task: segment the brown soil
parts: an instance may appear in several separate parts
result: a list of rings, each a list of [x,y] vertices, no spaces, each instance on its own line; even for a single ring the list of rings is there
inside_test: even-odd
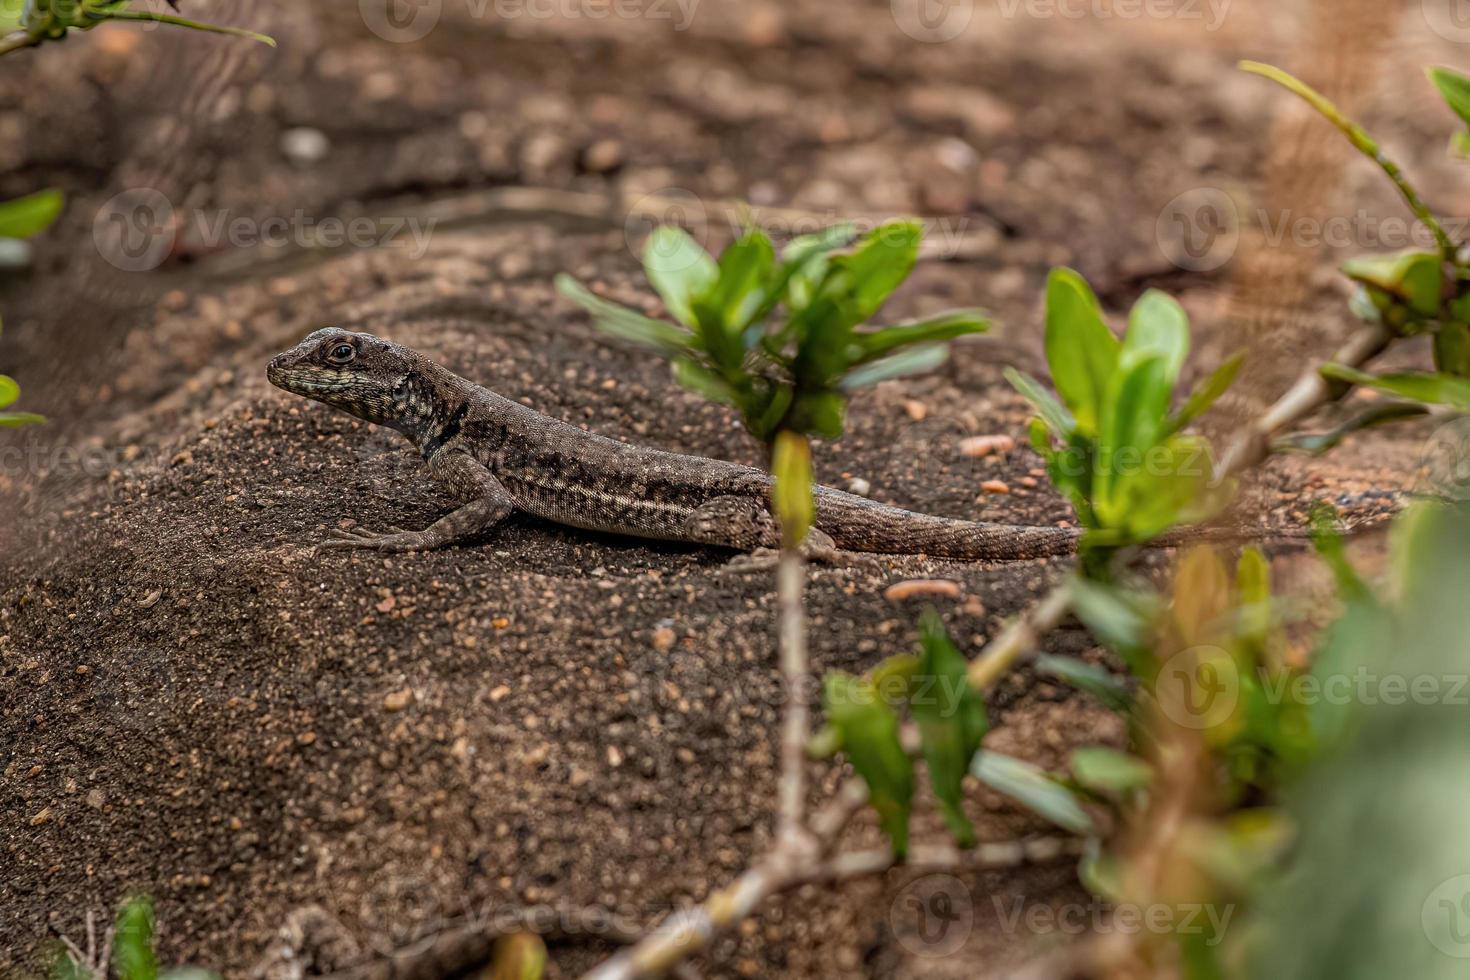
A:
[[[876,498],[931,513],[1052,524],[1070,512],[1046,486],[1027,487],[1037,461],[1027,450],[976,462],[956,452],[964,435],[1024,432],[1025,408],[1000,377],[1008,362],[1037,372],[1037,293],[1051,264],[1076,264],[1114,307],[1155,283],[1179,292],[1200,323],[1199,372],[1236,344],[1225,310],[1230,267],[1209,275],[1173,270],[1155,247],[1154,221],[1171,197],[1201,185],[1249,189],[1262,173],[1275,92],[1232,71],[1236,57],[1283,57],[1276,39],[1301,28],[1285,5],[1243,4],[1217,33],[1186,23],[1006,19],[987,3],[959,41],[920,45],[896,30],[886,2],[709,3],[682,33],[648,20],[475,19],[447,2],[445,24],[419,44],[389,45],[366,31],[354,5],[212,3],[209,16],[278,33],[280,52],[171,32],[102,31],[0,63],[1,195],[60,184],[72,201],[28,278],[5,289],[7,367],[51,426],[0,435],[7,542],[0,555],[0,972],[38,973],[45,943],[138,891],[158,902],[162,958],[244,975],[297,908],[323,906],[366,957],[425,934],[468,910],[605,906],[644,926],[728,880],[769,842],[778,707],[770,582],[723,573],[725,553],[597,536],[516,517],[477,547],[384,558],[312,550],[333,526],[427,525],[446,505],[397,438],[268,387],[265,359],[326,322],[389,335],[534,408],[627,440],[754,463],[757,454],[728,414],[676,389],[659,363],[602,342],[549,285],[563,269],[648,303],[630,243],[671,194],[696,194],[718,246],[737,198],[835,216],[910,212],[946,216],[965,233],[962,253],[922,265],[884,315],[984,304],[1008,325],[930,377],[885,385],[854,402],[849,436],[819,453],[823,481],[869,480]],[[1086,901],[1070,867],[966,877],[975,931],[957,953],[931,961],[904,943],[907,874],[786,897],[702,960],[708,976],[977,976],[1057,941],[1006,925],[1014,904]],[[885,602],[883,588],[905,577],[950,577],[964,593],[940,608],[961,644],[974,651],[1063,568],[1055,564],[962,565],[914,559],[814,570],[809,591],[815,668],[860,670],[912,643],[919,605]],[[440,218],[423,258],[399,248],[216,248],[187,230],[158,270],[125,274],[98,258],[92,221],[112,195],[139,185],[159,189],[181,215]],[[1262,522],[1294,526],[1324,496],[1362,517],[1389,512],[1413,477],[1423,430],[1367,437],[1328,461],[1275,463],[1255,493]],[[992,747],[1058,766],[1071,746],[1122,737],[1114,718],[1023,670],[997,691]],[[1447,196],[1440,129],[1410,130],[1397,110],[1424,50],[1393,51],[1367,117]],[[1343,326],[1324,255],[1290,335],[1315,351]],[[1044,824],[977,789],[973,809],[988,839],[1045,831]],[[300,126],[326,133],[332,149],[315,165],[285,160],[281,134]],[[565,977],[612,948],[592,935],[553,949]],[[1352,193],[1393,215],[1392,199],[1342,151]],[[1080,628],[1066,628],[1048,646],[1098,657]],[[980,495],[987,479],[1006,481],[1010,495]],[[942,833],[924,807],[915,833]],[[557,190],[526,204],[518,186]],[[838,773],[814,765],[824,795]],[[853,839],[878,840],[866,819]]]

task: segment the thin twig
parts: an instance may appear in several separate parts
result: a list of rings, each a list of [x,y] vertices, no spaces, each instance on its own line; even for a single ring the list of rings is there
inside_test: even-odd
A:
[[[40,44],[42,39],[23,32],[15,32],[0,40],[0,56],[28,47]]]
[[[1038,603],[1004,630],[1000,636],[990,643],[972,663],[968,672],[968,682],[971,688],[977,691],[987,690],[1025,655],[1035,650],[1044,636],[1056,628],[1066,615],[1070,606],[1071,593],[1066,582],[1057,586]]]
[[[1287,427],[1300,421],[1319,409],[1341,398],[1349,388],[1329,382],[1319,374],[1320,365],[1313,365],[1258,419],[1246,427],[1225,452],[1215,470],[1216,485],[1258,464],[1268,456],[1275,436]],[[1354,368],[1363,366],[1379,355],[1395,338],[1384,325],[1372,324],[1357,330],[1333,357],[1332,362]]]
[[[808,663],[805,614],[803,601],[805,564],[799,549],[783,548],[778,565],[778,604],[781,676],[785,694],[781,743],[778,794],[778,846],[785,848],[809,847],[810,837],[804,824],[807,754],[806,749],[810,734],[810,709],[806,702]]]

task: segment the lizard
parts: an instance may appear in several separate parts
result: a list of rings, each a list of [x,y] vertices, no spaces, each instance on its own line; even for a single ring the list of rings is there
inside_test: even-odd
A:
[[[768,554],[781,543],[770,501],[773,478],[761,469],[716,459],[675,453],[621,442],[540,413],[459,376],[418,351],[371,334],[327,326],[269,361],[266,376],[272,385],[406,435],[424,458],[429,475],[461,503],[424,530],[337,530],[322,546],[400,552],[434,549],[478,537],[516,511],[577,528]],[[1074,553],[1081,531],[1071,528],[973,522],[910,512],[830,487],[815,486],[815,516],[806,547],[809,557],[828,558],[840,551],[977,560],[1019,560]]]

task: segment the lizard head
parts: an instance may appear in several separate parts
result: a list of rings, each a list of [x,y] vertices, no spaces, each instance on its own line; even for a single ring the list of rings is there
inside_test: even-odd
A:
[[[404,421],[408,382],[422,358],[413,350],[368,334],[329,327],[315,331],[293,348],[278,355],[269,362],[266,375],[270,383],[289,392],[319,401],[362,419],[379,424],[392,425]]]

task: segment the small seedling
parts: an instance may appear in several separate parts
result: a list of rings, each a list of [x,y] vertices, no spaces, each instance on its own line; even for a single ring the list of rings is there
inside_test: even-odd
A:
[[[275,47],[275,41],[269,36],[238,28],[196,21],[174,14],[132,8],[134,0],[0,0],[0,55],[46,42],[64,40],[72,31],[86,31],[108,21],[161,23],[202,31],[229,35],[257,41]],[[177,12],[177,0],[169,0],[170,6]]]

